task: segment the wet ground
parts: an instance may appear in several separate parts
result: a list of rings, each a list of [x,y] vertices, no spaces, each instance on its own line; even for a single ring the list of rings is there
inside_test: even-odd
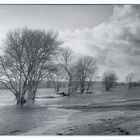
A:
[[[6,106],[1,109],[0,114],[0,135],[8,135],[27,134],[33,134],[38,135],[46,133],[47,134],[55,134],[54,129],[54,128],[56,129],[60,126],[61,126],[68,121],[67,120],[68,116],[72,114],[74,111],[63,109],[57,109],[53,107],[48,107],[36,105],[31,105],[25,106],[21,108],[14,105],[13,106],[9,105],[11,106]],[[53,127],[53,131],[52,129]]]
[[[120,93],[118,91],[106,93],[105,95],[79,95],[68,97],[62,97],[46,98],[38,97],[35,104],[30,104],[24,105],[21,109],[19,106],[15,105],[14,101],[11,100],[8,105],[4,101],[0,103],[0,135],[140,135],[140,101],[139,92],[137,88],[137,92],[138,93],[134,92],[133,96],[128,93],[127,92],[128,96],[123,96],[127,93],[119,94],[117,97],[115,92]]]
[[[140,134],[140,113],[139,104],[137,107],[135,104],[135,109],[133,110],[125,109],[120,109],[120,105],[118,110],[116,104],[116,108],[111,108],[109,109],[98,105],[98,108],[101,108],[96,110],[93,106],[88,109],[85,109],[84,107],[72,109],[70,107],[67,109],[64,107],[58,105],[42,106],[36,104],[34,105],[27,105],[21,108],[16,106],[16,105],[3,106],[1,109],[0,116],[0,135],[136,135]],[[123,104],[122,107],[123,108]]]

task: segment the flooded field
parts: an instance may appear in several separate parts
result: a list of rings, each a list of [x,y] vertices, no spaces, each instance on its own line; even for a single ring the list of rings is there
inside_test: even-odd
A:
[[[53,89],[39,89],[37,94],[36,103],[32,104],[25,105],[21,108],[15,104],[14,96],[7,90],[1,90],[0,93],[1,94],[0,101],[0,135],[106,135],[111,134],[115,135],[140,134],[140,130],[138,126],[140,125],[140,117],[139,119],[140,111],[140,88],[135,88],[131,90],[124,88],[119,88],[112,91],[107,92],[100,90],[100,94],[93,94],[73,95],[70,97],[63,97],[56,95]],[[51,96],[55,98],[46,98]],[[98,127],[100,129],[95,129]]]

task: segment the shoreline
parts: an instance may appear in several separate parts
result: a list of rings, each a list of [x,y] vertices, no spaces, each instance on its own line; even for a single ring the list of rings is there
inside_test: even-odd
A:
[[[58,97],[54,98],[49,98],[43,97],[37,99],[35,104],[26,104],[21,108],[14,104],[10,105],[5,105],[0,106],[0,135],[58,135],[135,135],[140,134],[140,128],[139,130],[140,120],[140,98],[127,98],[129,99],[124,98],[113,100],[104,100],[102,103],[101,100],[96,100],[94,97],[98,99],[98,95],[84,95],[82,96],[73,96],[69,98],[62,98]]]

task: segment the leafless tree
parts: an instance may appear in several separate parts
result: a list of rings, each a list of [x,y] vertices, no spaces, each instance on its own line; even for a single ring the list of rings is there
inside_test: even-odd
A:
[[[71,92],[72,82],[72,73],[71,69],[72,71],[73,60],[72,62],[73,58],[73,53],[71,49],[67,48],[64,48],[60,49],[60,54],[58,59],[58,63],[61,67],[61,70],[62,68],[64,73],[62,74],[64,75],[66,80],[68,80],[68,96],[71,95],[72,91]]]
[[[73,64],[72,68],[71,66],[72,80],[72,92],[74,92],[75,93],[78,89],[80,82],[79,83],[79,79],[78,66],[76,62],[75,64]]]
[[[83,56],[85,57],[80,57],[77,64],[77,71],[78,77],[80,84],[81,93],[84,93],[85,89],[85,85],[87,81],[87,92],[88,92],[92,81],[95,76],[97,68],[96,62],[94,57],[88,56]]]
[[[90,87],[91,89],[91,83],[97,79],[97,69],[96,62],[94,58],[90,58],[92,59],[89,61],[93,61],[90,63],[93,65],[90,65],[87,75],[87,92],[88,94]]]
[[[60,88],[61,88],[62,80],[64,80],[63,69],[58,65],[56,65],[56,70],[49,75],[49,78],[53,83],[55,90],[55,92],[59,92]]]
[[[129,73],[127,77],[126,75],[126,81],[128,85],[128,88],[131,89],[132,87],[132,80],[134,76],[134,73],[130,73],[130,75]]]
[[[118,78],[115,72],[113,71],[108,71],[104,73],[103,76],[102,82],[105,87],[106,91],[107,89],[108,91],[116,85]]]
[[[23,28],[21,29],[17,29],[8,33],[5,41],[4,42],[3,49],[4,47],[3,53],[0,58],[0,77],[1,75],[0,82],[3,84],[14,94],[17,100],[17,104],[23,105],[24,101],[25,95],[27,92],[34,101],[36,91],[38,86],[39,82],[46,77],[52,70],[53,72],[53,66],[50,65],[50,61],[52,61],[54,55],[57,53],[58,47],[61,43],[61,42],[57,40],[57,35],[52,31],[44,32],[46,31],[40,30],[31,30],[27,28]]]

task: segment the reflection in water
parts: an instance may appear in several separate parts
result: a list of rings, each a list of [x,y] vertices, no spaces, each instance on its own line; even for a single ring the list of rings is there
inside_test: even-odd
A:
[[[72,112],[71,110],[60,109],[56,109],[45,107],[43,105],[43,107],[36,104],[35,105],[31,105],[25,106],[21,108],[16,106],[17,105],[10,106],[6,106],[1,108],[0,115],[0,134],[3,135],[1,134],[7,135],[27,133],[31,134],[30,131],[35,134],[46,133],[47,133],[48,129],[51,130],[50,127],[52,127],[56,129],[56,126],[61,126],[57,124],[62,124],[66,122],[68,117]]]
[[[16,100],[14,94],[13,96],[13,92],[12,94],[10,90],[0,90],[0,105],[12,105],[16,103]],[[37,94],[38,97],[43,97],[52,96],[56,96],[54,89],[45,89],[41,88],[43,89],[38,89]]]
[[[60,109],[58,110],[51,107],[49,109],[48,105],[56,103],[57,101],[61,99],[62,98],[44,98],[46,99],[41,98],[37,98],[36,103],[37,104],[31,105],[32,104],[24,105],[21,109],[20,107],[16,105],[16,101],[14,95],[8,90],[0,90],[0,134],[3,135],[14,135],[16,134],[29,133],[30,135],[31,131],[36,134],[38,133],[47,133],[49,127],[49,131],[51,126],[52,127],[56,128],[55,126],[59,123],[64,123],[71,112],[70,110],[66,111],[65,109]],[[40,97],[53,96],[51,95],[56,96],[54,93],[53,89],[39,89],[38,92],[37,96]],[[43,127],[43,131],[42,129]]]

